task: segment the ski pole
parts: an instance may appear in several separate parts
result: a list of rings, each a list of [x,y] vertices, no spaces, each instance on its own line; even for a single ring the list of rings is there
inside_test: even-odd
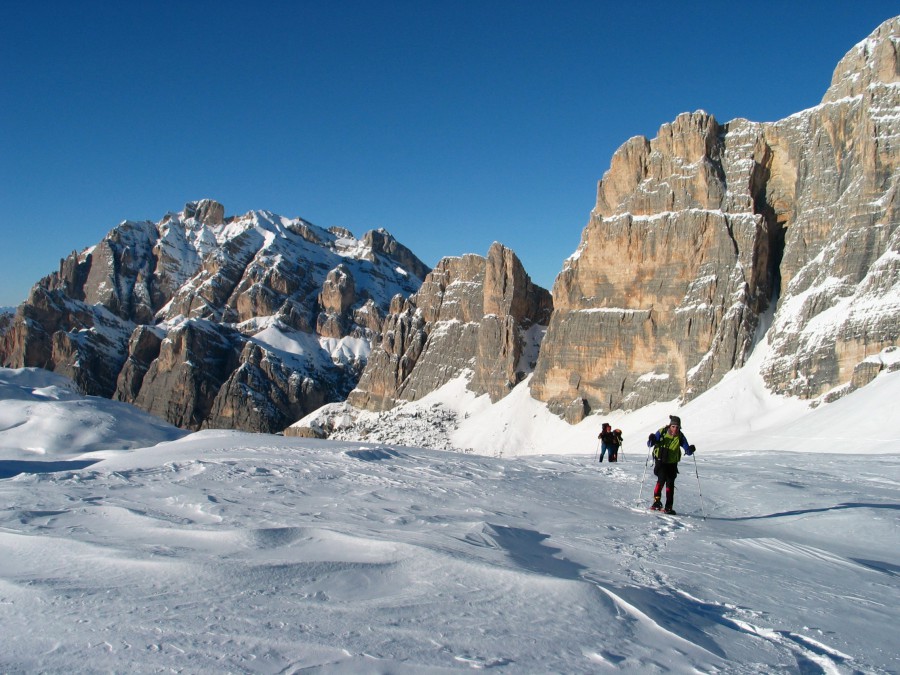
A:
[[[644,470],[643,470],[639,495],[639,503],[643,502],[642,501],[642,495],[648,462],[653,449],[651,446],[648,450],[648,454],[645,460]]]
[[[594,462],[597,462],[599,456],[601,444],[601,440],[599,439],[598,438],[598,442],[594,457]]]
[[[694,460],[695,470],[695,474],[697,479],[699,496],[700,496],[701,510],[704,520],[706,519],[705,509],[703,504],[702,491],[700,484],[699,473],[697,467],[696,458],[692,452],[692,456]]]

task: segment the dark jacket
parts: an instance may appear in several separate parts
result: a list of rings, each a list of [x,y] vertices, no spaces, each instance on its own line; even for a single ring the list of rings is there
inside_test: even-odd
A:
[[[615,429],[617,430],[603,431],[599,436],[602,443],[609,447],[619,448],[623,442],[621,430]]]

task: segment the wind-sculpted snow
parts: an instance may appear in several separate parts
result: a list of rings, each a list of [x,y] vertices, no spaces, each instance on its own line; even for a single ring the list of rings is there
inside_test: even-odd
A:
[[[220,432],[201,432],[181,440],[106,459],[79,471],[23,476],[0,482],[5,509],[0,514],[0,628],[5,636],[0,668],[11,672],[116,671],[414,673],[496,668],[509,672],[566,672],[889,673],[900,667],[888,617],[900,601],[896,563],[900,462],[896,456],[829,457],[783,453],[701,458],[705,520],[693,476],[684,470],[676,494],[680,517],[657,516],[636,503],[644,467],[640,459],[599,467],[589,455],[506,460],[408,448]]]
[[[101,450],[125,450],[179,438],[186,433],[132,406],[96,397],[86,397],[78,393],[71,380],[42,369],[29,368],[20,370],[0,369],[0,462],[7,462],[6,469],[0,468],[0,477],[11,470],[9,462],[35,462],[72,459],[83,453]]]

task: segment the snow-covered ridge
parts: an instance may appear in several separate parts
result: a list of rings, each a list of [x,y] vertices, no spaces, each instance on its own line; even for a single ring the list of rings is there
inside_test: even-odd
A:
[[[59,271],[39,282],[34,301],[39,310],[26,303],[27,315],[14,321],[5,363],[46,366],[74,377],[83,391],[132,402],[181,426],[220,425],[255,430],[281,430],[310,409],[345,396],[359,378],[393,297],[414,294],[429,269],[384,229],[372,230],[359,239],[344,228],[323,229],[301,218],[286,218],[265,209],[225,218],[223,205],[207,199],[191,203],[158,221],[123,221],[96,245],[64,260]],[[186,387],[189,391],[178,404],[168,405],[168,397]],[[46,335],[56,335],[54,345],[47,345]]]
[[[159,246],[171,261],[172,272],[180,276],[182,284],[199,272],[203,259],[212,254],[224,256],[223,247],[227,244],[236,249],[227,255],[233,256],[243,250],[261,260],[267,258],[277,265],[279,256],[295,255],[309,257],[312,265],[334,265],[335,260],[327,260],[328,255],[350,260],[378,262],[378,253],[364,241],[356,238],[347,230],[341,228],[323,229],[301,218],[288,218],[266,210],[251,211],[241,216],[227,218],[220,223],[209,224],[198,218],[193,208],[169,214],[159,224],[160,239]],[[422,278],[419,269],[408,270],[403,265],[394,265],[394,275],[404,278]],[[385,237],[391,237],[385,229],[376,230]]]

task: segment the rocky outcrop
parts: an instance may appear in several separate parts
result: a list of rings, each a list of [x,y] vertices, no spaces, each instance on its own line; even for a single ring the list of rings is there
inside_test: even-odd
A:
[[[224,206],[212,200],[202,200],[200,201],[187,204],[184,211],[184,217],[188,219],[192,219],[203,225],[215,226],[224,224]]]
[[[38,367],[55,371],[72,379],[85,394],[108,396],[114,389],[118,372],[127,357],[123,346],[134,327],[133,323],[114,314],[104,307],[91,308],[85,302],[70,300],[64,292],[37,285],[31,291],[27,300],[17,309],[11,325],[0,339],[0,354],[4,368]]]
[[[469,388],[477,394],[486,393],[495,402],[503,397],[530,372],[534,369],[540,342],[552,311],[552,299],[548,291],[533,284],[517,257],[510,249],[494,244],[488,252],[485,266],[482,309],[483,315],[479,324],[474,374]]]
[[[362,241],[364,249],[369,251],[366,258],[375,261],[379,254],[390,259],[397,261],[404,270],[417,279],[424,279],[430,269],[415,256],[412,251],[398,242],[384,228],[367,232],[363,237]]]
[[[339,265],[329,272],[322,287],[318,300],[322,310],[318,317],[317,324],[317,331],[321,336],[339,338],[347,333],[346,320],[350,318],[348,310],[356,300],[355,280],[349,269],[343,265]]]
[[[753,209],[760,187],[760,168],[745,161],[746,156],[764,151],[759,126],[740,121],[723,127],[710,115],[701,112],[685,115],[662,127],[656,140],[632,139],[615,154],[609,172],[599,184],[597,203],[576,254],[568,260],[554,287],[554,312],[531,385],[532,394],[560,413],[571,411],[574,400],[586,411],[631,408],[703,391],[743,359],[753,335],[757,316],[769,295],[767,220]]]
[[[384,230],[368,233],[361,241],[343,229],[325,230],[300,219],[287,219],[264,210],[226,219],[222,205],[209,199],[189,203],[181,213],[169,214],[158,223],[126,221],[114,228],[100,244],[62,260],[58,271],[39,282],[0,339],[0,363],[9,367],[40,366],[68,375],[86,392],[136,404],[174,424],[191,429],[214,426],[274,432],[327,401],[341,400],[355,386],[393,295],[414,293],[428,268]]]
[[[139,326],[134,331],[129,339],[128,350],[128,356],[117,378],[116,389],[112,398],[121,401],[135,401],[142,387],[145,375],[160,354],[163,339],[165,335],[165,331],[149,326]]]
[[[141,408],[182,428],[199,429],[207,419],[214,401],[223,383],[238,365],[240,337],[236,330],[205,320],[191,319],[168,331],[161,343],[158,357],[151,362],[136,397],[131,402]]]
[[[9,331],[12,325],[15,311],[10,308],[2,308],[0,311],[0,339]]]
[[[252,429],[267,433],[277,433],[302,416],[319,408],[330,400],[343,399],[347,392],[332,378],[303,375],[303,369],[296,369],[293,364],[251,342],[246,342],[239,358],[239,366],[232,371],[226,380],[219,388],[203,426],[209,428]]]
[[[485,257],[472,254],[443,259],[426,278],[418,292],[409,298],[395,297],[385,321],[382,342],[372,354],[356,389],[350,393],[349,402],[356,407],[374,411],[391,409],[399,400],[415,401],[467,371],[471,371],[470,389],[479,394],[487,394],[495,401],[501,398],[534,367],[527,359],[537,353],[534,345],[541,337],[552,307],[550,293],[533,284],[513,252],[496,242]]]
[[[813,399],[835,388],[859,380],[853,375],[884,348],[896,345],[900,336],[900,132],[900,16],[885,23],[841,60],[821,105],[767,127],[766,138],[774,153],[770,168],[775,217],[785,228],[784,252],[780,267],[783,291],[769,336],[773,352],[762,368],[765,380],[774,391]]]
[[[567,416],[580,405],[587,411],[637,408],[649,402],[692,398],[720,380],[732,368],[742,365],[754,340],[761,313],[777,306],[769,336],[773,353],[763,370],[767,382],[775,391],[813,398],[849,382],[858,363],[898,340],[898,268],[897,199],[900,126],[897,54],[900,19],[891,19],[848,54],[836,70],[833,83],[820,106],[770,125],[738,120],[723,124],[704,112],[683,115],[661,127],[656,139],[632,138],[618,150],[598,187],[597,202],[576,253],[567,261],[553,288],[554,311],[531,384],[532,395]]]

